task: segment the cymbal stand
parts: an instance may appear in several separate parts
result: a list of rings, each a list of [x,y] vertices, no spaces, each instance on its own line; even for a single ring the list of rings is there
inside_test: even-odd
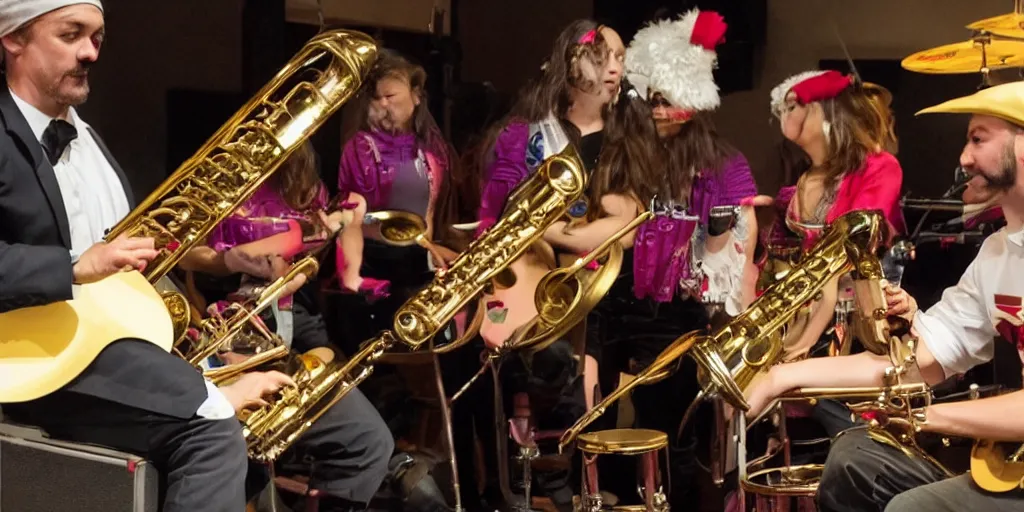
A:
[[[982,78],[982,82],[978,88],[979,90],[991,87],[990,70],[987,59],[987,47],[992,43],[991,34],[982,30],[979,34],[972,38],[975,44],[981,44],[982,65],[980,71]],[[1024,0],[1014,0],[1019,2]]]

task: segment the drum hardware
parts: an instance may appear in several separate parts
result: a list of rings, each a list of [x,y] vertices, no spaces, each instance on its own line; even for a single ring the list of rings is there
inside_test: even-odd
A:
[[[612,454],[638,456],[640,467],[638,474],[638,493],[644,501],[643,508],[630,507],[651,512],[667,512],[670,508],[664,490],[659,462],[659,452],[664,454],[665,465],[668,469],[668,437],[664,432],[642,429],[615,429],[581,434],[576,439],[576,446],[582,453],[582,466],[583,473],[580,498],[576,500],[580,512],[598,512],[605,509],[600,491],[597,470],[597,459],[599,455]],[[619,506],[612,510],[623,510]]]
[[[1024,66],[1024,41],[1001,39],[995,39],[990,35],[985,33],[974,36],[970,40],[945,45],[915,53],[905,58],[901,63],[902,67],[909,71],[928,74],[959,74],[982,73],[983,85],[989,86],[989,74],[991,70],[1018,68]]]
[[[1020,40],[1024,40],[1024,3],[1020,0],[1014,0],[1014,12],[980,20],[972,23],[966,26],[967,29],[980,32],[985,32],[993,35],[1010,39]]]

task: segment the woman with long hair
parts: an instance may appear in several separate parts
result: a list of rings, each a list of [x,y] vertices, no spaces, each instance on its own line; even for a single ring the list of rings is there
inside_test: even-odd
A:
[[[844,214],[859,210],[881,211],[891,237],[905,232],[905,225],[899,203],[903,169],[894,155],[897,142],[889,92],[881,87],[835,71],[809,71],[787,78],[771,92],[771,111],[779,121],[782,135],[800,149],[794,174],[799,176],[796,186],[784,187],[776,197],[777,217],[765,236],[769,257],[791,264],[799,264],[798,254],[811,247],[820,237],[824,229]],[[857,306],[859,293],[876,293],[855,283],[849,273],[836,277],[824,285],[818,299],[803,305],[791,322],[790,333],[783,342],[782,360],[786,362],[832,354],[839,345],[850,346],[852,326],[837,322]],[[794,456],[806,461],[822,456],[828,439],[853,426],[855,421],[847,408],[835,400],[820,400],[815,405],[791,404],[785,407],[790,436],[816,440]],[[747,436],[756,443],[762,436]],[[859,297],[869,304],[875,298]],[[748,387],[748,395],[760,385]]]
[[[653,177],[643,185],[633,185],[653,207],[654,218],[639,227],[623,273],[591,317],[588,344],[601,347],[601,388],[606,394],[614,388],[620,371],[635,374],[644,368],[675,339],[688,332],[707,329],[710,317],[704,302],[722,302],[730,314],[739,314],[752,299],[753,266],[752,256],[756,230],[751,204],[757,190],[745,157],[717,134],[709,115],[721,104],[712,73],[717,60],[716,49],[728,28],[718,12],[693,10],[674,20],[660,20],[639,30],[626,52],[626,79],[636,87],[635,96],[650,106],[647,111],[650,140],[659,147],[659,156]],[[697,434],[692,420],[681,436],[676,436],[686,409],[697,393],[696,367],[686,359],[679,370],[661,382],[635,389],[632,398],[636,414],[635,426],[669,432],[672,489],[668,489],[670,503],[677,507],[693,500]],[[734,223],[722,226],[711,221],[714,208],[740,214]],[[614,159],[616,150],[604,155]],[[610,424],[612,415],[602,421]]]
[[[767,238],[773,243],[787,239],[798,239],[803,249],[811,246],[821,234],[821,229],[845,214],[857,210],[878,210],[882,212],[893,236],[907,231],[898,201],[902,184],[902,168],[893,153],[897,144],[891,107],[891,94],[883,88],[834,71],[810,71],[790,77],[771,92],[772,112],[779,121],[782,135],[803,151],[803,159],[798,162],[799,179],[795,186],[782,188],[777,197],[777,204],[784,212],[769,231]],[[785,348],[785,359],[790,360],[805,357],[817,343],[831,321],[837,304],[844,298],[848,301],[851,289],[847,278],[830,283],[823,291],[822,299],[812,305],[803,333]]]
[[[637,162],[616,170],[615,176],[600,171],[609,167],[601,163],[606,144],[618,140],[627,131],[622,122],[631,108],[619,103],[623,90],[621,84],[625,48],[616,31],[591,20],[578,20],[569,24],[557,37],[539,78],[525,87],[509,115],[491,131],[477,164],[482,170],[483,180],[478,233],[492,225],[500,215],[512,190],[532,173],[543,161],[571,144],[576,150],[590,178],[587,199],[572,208],[572,214],[579,218],[570,227],[567,222],[557,222],[546,232],[543,243],[537,244],[510,267],[517,277],[515,285],[484,298],[488,308],[480,331],[487,345],[500,346],[521,326],[537,315],[532,292],[541,277],[556,266],[556,250],[578,255],[594,248],[633,219],[640,212],[640,204],[629,190],[630,183],[622,178],[634,175],[628,169],[641,168],[645,162]],[[596,381],[597,360],[588,353],[584,369],[584,390],[586,404],[593,403],[592,391]]]
[[[431,241],[438,230],[434,217],[444,213],[437,210],[441,189],[446,186],[455,160],[454,151],[445,140],[427,107],[425,69],[390,51],[382,53],[366,82],[363,95],[357,103],[364,111],[357,132],[348,137],[342,153],[338,177],[338,193],[350,204],[356,205],[354,223],[340,236],[337,250],[337,269],[340,283],[345,290],[362,292],[372,300],[387,297],[390,282],[361,275],[365,237],[377,240],[378,234],[368,228],[364,234],[363,217],[367,212],[385,210],[401,210],[415,214],[424,219],[427,227],[426,238]],[[450,259],[455,254],[446,252],[441,258]]]
[[[543,161],[571,145],[579,155],[593,187],[605,146],[627,130],[614,128],[624,95],[621,83],[625,47],[615,30],[590,20],[576,20],[563,29],[555,41],[539,77],[523,88],[510,113],[484,136],[475,163],[482,181],[478,234],[492,226],[500,218],[512,190],[530,176]],[[515,275],[514,285],[496,288],[482,299],[478,306],[485,309],[481,333],[484,343],[492,348],[501,346],[537,314],[533,294],[541,277],[556,267],[559,253],[578,255],[598,245],[640,213],[639,203],[629,193],[627,183],[607,184],[605,196],[588,198],[571,208],[570,214],[583,224],[558,223],[507,269]],[[507,360],[503,369],[504,392],[516,396],[528,395],[536,427],[545,430],[567,428],[584,412],[593,386],[579,386],[579,365],[573,345],[564,336],[543,350]],[[568,488],[568,474],[545,475],[540,485],[557,504],[568,505],[572,495]],[[588,355],[583,378],[596,380],[596,360]]]

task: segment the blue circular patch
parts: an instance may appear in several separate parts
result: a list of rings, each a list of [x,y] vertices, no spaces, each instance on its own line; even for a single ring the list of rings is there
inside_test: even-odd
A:
[[[529,167],[534,168],[539,166],[543,162],[544,158],[543,142],[541,132],[538,131],[531,136],[528,142],[526,153],[526,162]]]
[[[585,216],[588,209],[588,205],[585,199],[578,200],[569,207],[568,212],[569,215],[574,218],[581,218]]]

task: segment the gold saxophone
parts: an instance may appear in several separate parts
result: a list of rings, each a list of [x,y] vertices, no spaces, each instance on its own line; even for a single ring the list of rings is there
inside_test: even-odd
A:
[[[309,428],[316,419],[372,373],[375,361],[399,341],[414,350],[427,343],[449,323],[453,317],[490,284],[492,279],[542,236],[547,228],[562,216],[583,193],[587,182],[583,165],[573,149],[569,147],[561,153],[548,158],[533,175],[519,186],[509,199],[505,212],[498,222],[473,242],[445,271],[439,272],[432,282],[403,304],[395,314],[393,328],[364,343],[361,349],[346,362],[325,363],[312,356],[298,356],[289,370],[299,387],[282,390],[280,399],[253,412],[245,420],[243,429],[250,457],[259,461],[272,461]]]
[[[887,225],[880,211],[852,211],[835,220],[827,229],[820,240],[805,254],[800,263],[772,285],[741,314],[725,325],[704,336],[692,331],[677,339],[631,382],[618,388],[577,421],[560,439],[560,448],[564,449],[591,423],[606,411],[608,406],[639,385],[654,382],[667,376],[681,357],[689,353],[699,365],[698,378],[705,394],[717,394],[734,406],[744,411],[749,408],[743,394],[756,375],[778,362],[781,356],[788,323],[807,302],[815,298],[832,278],[855,269],[861,279],[877,281],[882,278],[881,266],[875,253],[887,240]],[[887,349],[869,341],[864,344],[872,352],[881,353]],[[873,317],[885,317],[883,311],[871,313]]]
[[[156,284],[197,244],[202,243],[213,228],[247,200],[293,152],[357,91],[376,59],[377,49],[371,37],[358,32],[334,30],[321,33],[308,42],[258,93],[231,118],[189,159],[108,233],[107,241],[121,236],[154,238],[158,255],[142,272],[151,284]],[[187,361],[196,366],[219,349],[244,346],[279,357],[288,353],[278,337],[264,328],[256,315],[279,298],[286,283],[301,273],[312,279],[318,269],[317,259],[308,257],[293,265],[287,275],[273,283],[252,303],[230,308],[227,315],[196,322],[199,333],[197,338],[186,342],[185,331],[191,323],[191,307],[178,292],[166,292],[162,295],[175,327],[176,349]],[[220,379],[238,372],[222,370],[213,374]]]

